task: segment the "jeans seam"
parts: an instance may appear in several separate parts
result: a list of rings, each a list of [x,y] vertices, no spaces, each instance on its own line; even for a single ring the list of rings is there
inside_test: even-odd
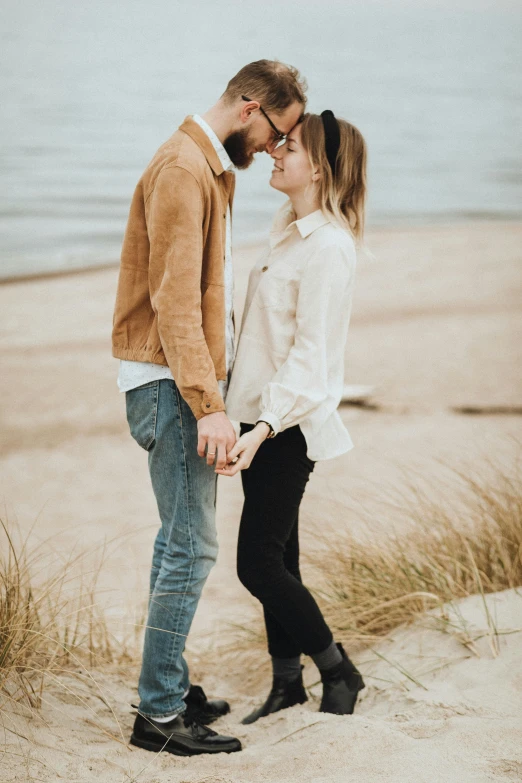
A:
[[[167,669],[169,672],[173,661],[178,652],[179,640],[181,636],[187,637],[180,633],[179,630],[181,619],[184,609],[188,587],[191,583],[195,559],[192,534],[190,523],[189,488],[187,462],[185,444],[183,434],[183,421],[181,396],[176,385],[173,390],[177,400],[177,407],[179,416],[180,424],[181,443],[183,455],[183,464],[184,468],[183,472],[185,481],[185,495],[187,514],[187,528],[190,545],[191,561],[189,571],[186,578],[184,591],[180,598],[180,604],[178,610],[176,624],[174,632],[175,638],[171,648]]]
[[[167,716],[185,709],[183,695],[188,681],[188,668],[183,652],[190,629],[190,624],[214,555],[213,545],[207,525],[213,511],[211,487],[206,485],[212,474],[208,475],[195,452],[196,422],[192,417],[173,380],[163,379],[159,382],[157,418],[157,444],[150,451],[158,456],[154,464],[149,463],[152,479],[160,482],[154,491],[163,492],[161,482],[167,482],[165,501],[160,517],[165,535],[159,543],[158,554],[159,573],[156,577],[149,604],[150,628],[166,629],[166,636],[152,630],[146,638],[148,659],[143,658],[139,690],[143,714],[151,718]],[[164,578],[159,584],[158,577],[164,567]],[[204,491],[200,491],[200,480],[204,483]],[[169,453],[161,451],[169,444]],[[164,473],[163,459],[169,471]],[[155,666],[155,652],[160,656]],[[149,408],[149,421],[152,421],[152,412]],[[169,592],[174,600],[168,599]]]
[[[153,395],[152,408],[153,414],[151,435],[150,436],[143,447],[148,452],[156,439],[156,427],[158,406],[159,388],[159,381],[154,381],[149,385],[145,386],[145,388],[153,388]]]
[[[181,445],[182,445],[184,470],[186,493],[186,505],[188,512],[188,519],[190,519],[190,498],[188,470],[188,465],[185,445],[182,408],[182,398],[176,385],[175,391],[178,401],[178,407],[180,423]],[[190,541],[192,559],[195,558],[191,528],[190,524],[188,524],[188,528]]]
[[[149,445],[149,449],[154,442],[156,438],[156,430],[158,410],[159,396],[159,381],[157,381],[154,391],[153,412],[153,420],[152,435],[152,439]]]

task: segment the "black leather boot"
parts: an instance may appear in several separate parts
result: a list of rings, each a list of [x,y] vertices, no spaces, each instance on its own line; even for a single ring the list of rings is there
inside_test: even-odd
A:
[[[197,685],[191,685],[189,690],[184,700],[187,706],[186,717],[195,720],[200,723],[207,725],[218,719],[220,717],[230,712],[230,705],[224,700],[209,700],[201,687]]]
[[[301,673],[295,681],[290,681],[274,676],[272,688],[264,704],[245,717],[241,722],[243,724],[250,724],[256,721],[260,718],[297,704],[301,704],[307,701],[307,696],[304,687]]]
[[[188,756],[205,754],[228,753],[236,752],[242,749],[240,741],[235,738],[221,735],[209,728],[189,718],[184,714],[180,715],[165,723],[159,723],[150,718],[138,714],[135,720],[134,726],[130,741],[132,745],[155,752],[165,751],[180,756]]]
[[[321,673],[321,677],[323,684],[323,697],[318,711],[342,715],[353,713],[359,691],[363,689],[365,685],[361,675],[346,654],[341,644],[336,643],[343,659],[339,664]]]

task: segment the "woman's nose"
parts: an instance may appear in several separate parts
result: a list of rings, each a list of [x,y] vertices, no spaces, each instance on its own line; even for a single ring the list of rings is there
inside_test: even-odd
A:
[[[278,140],[272,140],[267,146],[267,150],[273,159],[279,159],[281,154],[280,151],[277,146],[278,142]]]

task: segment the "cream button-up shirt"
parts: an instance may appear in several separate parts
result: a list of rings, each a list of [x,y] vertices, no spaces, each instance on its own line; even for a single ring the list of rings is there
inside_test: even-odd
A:
[[[291,205],[288,201],[276,215],[270,238],[270,248],[250,272],[247,296],[231,382],[226,403],[228,416],[235,421],[254,423],[260,419],[269,423],[276,433],[299,424],[307,443],[307,455],[314,461],[336,457],[354,446],[337,410],[344,386],[344,358],[350,315],[356,263],[356,253],[352,236],[319,210],[297,221]]]

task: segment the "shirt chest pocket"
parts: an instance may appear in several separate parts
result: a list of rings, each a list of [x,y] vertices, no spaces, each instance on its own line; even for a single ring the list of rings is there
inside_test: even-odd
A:
[[[262,267],[260,280],[257,291],[257,304],[260,309],[273,309],[295,311],[298,288],[298,275],[297,271],[294,267],[280,262],[270,267]]]

